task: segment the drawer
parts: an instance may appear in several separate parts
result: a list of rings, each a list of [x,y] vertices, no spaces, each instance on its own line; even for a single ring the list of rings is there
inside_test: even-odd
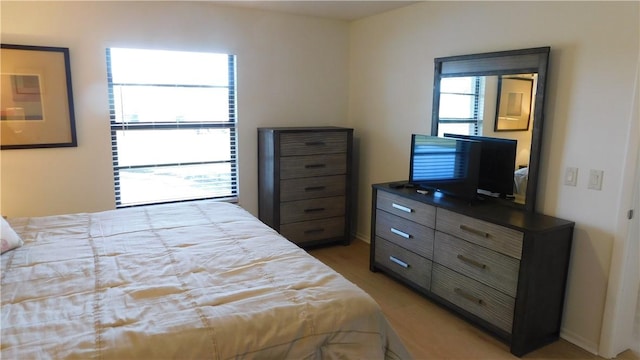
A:
[[[451,270],[434,262],[433,267],[431,291],[435,294],[458,306],[509,333],[512,333],[513,316],[515,304],[515,299],[483,284]]]
[[[491,223],[473,218],[440,208],[438,207],[436,219],[436,230],[453,235],[476,244],[499,252],[517,259],[521,259],[523,236],[522,232]]]
[[[347,174],[347,157],[345,153],[337,154],[315,155],[284,157],[280,159],[280,178],[284,179],[310,177]]]
[[[429,259],[433,259],[434,230],[425,226],[388,213],[379,209],[376,212],[376,223],[375,234],[380,237]]]
[[[516,259],[437,231],[435,235],[434,261],[447,267],[457,272],[470,277],[505,293],[515,298],[516,295],[520,262]]]
[[[431,228],[435,228],[436,208],[430,205],[383,191],[377,190],[377,208],[393,214],[421,224]]]
[[[295,243],[301,243],[318,240],[334,238],[340,237],[344,237],[345,229],[345,217],[336,217],[334,218],[324,219],[287,224],[280,226],[280,234]]]
[[[375,262],[381,265],[405,279],[426,290],[429,290],[431,279],[431,273],[432,263],[431,261],[379,237],[375,237]]]
[[[327,197],[344,195],[346,191],[346,175],[338,175],[334,176],[330,176],[311,178],[289,179],[280,181],[280,201],[289,201],[306,199],[323,197]]]
[[[342,153],[347,152],[347,139],[348,133],[343,131],[329,132],[323,131],[321,132],[311,132],[289,133],[284,133],[280,135],[280,152],[281,156],[293,156],[319,154]]]
[[[281,212],[281,217],[280,224],[284,224],[302,221],[306,221],[332,217],[344,216],[345,212],[345,196],[338,196],[336,197],[302,200],[281,203],[280,214]]]

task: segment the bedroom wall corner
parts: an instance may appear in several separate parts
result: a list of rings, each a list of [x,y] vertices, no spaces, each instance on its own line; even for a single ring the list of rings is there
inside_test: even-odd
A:
[[[618,212],[618,190],[622,184],[623,162],[614,159],[624,159],[626,142],[640,34],[638,2],[467,2],[464,6],[443,2],[423,2],[391,12],[356,21],[351,26],[350,89],[349,120],[359,131],[361,139],[361,163],[358,224],[358,234],[370,234],[371,183],[407,179],[410,133],[430,133],[434,58],[439,57],[543,46],[551,47],[538,204],[537,211],[576,222],[561,336],[593,353],[598,352],[609,273]],[[586,185],[589,169],[604,169],[606,181],[601,191],[589,190]],[[577,187],[564,186],[562,180],[565,166],[580,167]],[[592,146],[599,143],[609,146]]]
[[[348,105],[348,22],[218,5],[209,2],[155,1],[90,1],[1,1],[0,22],[3,43],[67,47],[70,51],[78,144],[77,148],[2,150],[0,201],[3,213],[11,217],[47,215],[107,210],[115,207],[111,153],[105,51],[106,47],[130,47],[171,50],[231,53],[238,56],[237,70],[239,204],[257,216],[257,128],[261,126],[298,126],[345,125]]]
[[[622,185],[619,191],[619,214],[617,218],[617,231],[614,241],[603,323],[603,327],[600,339],[599,354],[606,358],[613,358],[622,352],[629,349],[640,354],[640,291],[640,220],[637,213],[640,209],[639,203],[640,199],[640,53],[639,51],[636,73],[636,79],[633,99],[630,115],[631,119],[628,131],[627,148]]]

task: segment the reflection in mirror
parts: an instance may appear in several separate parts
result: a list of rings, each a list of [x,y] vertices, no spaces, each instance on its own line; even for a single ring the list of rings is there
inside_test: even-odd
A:
[[[513,190],[514,202],[525,205],[526,200],[526,189],[528,177],[528,166],[530,154],[533,124],[532,114],[535,95],[531,90],[536,88],[531,85],[537,83],[537,73],[491,76],[450,77],[441,79],[438,136],[449,134],[480,136],[516,140],[517,144],[515,158],[514,186]],[[503,85],[508,81],[515,82],[516,86],[508,87]],[[520,81],[526,86],[518,86]]]
[[[498,77],[496,112],[494,127],[494,131],[528,131],[532,112],[533,85],[537,79],[535,74],[524,74],[522,75],[502,75]]]
[[[504,202],[534,212],[541,139],[544,92],[549,48],[540,48],[448,57],[435,59],[436,70],[434,82],[434,94],[432,135],[442,136],[451,134],[515,140],[517,144],[514,157],[513,172],[513,194],[480,192],[485,195],[503,198]]]

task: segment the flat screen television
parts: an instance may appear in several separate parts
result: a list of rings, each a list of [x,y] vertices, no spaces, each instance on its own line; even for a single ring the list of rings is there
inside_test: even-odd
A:
[[[421,188],[439,191],[444,194],[470,200],[477,199],[477,190],[481,151],[480,142],[464,139],[460,139],[413,134],[411,144],[409,183]]]
[[[507,139],[481,136],[463,135],[445,133],[444,136],[452,138],[472,140],[480,142],[482,149],[480,159],[480,167],[478,185],[478,190],[484,190],[483,194],[491,196],[504,198],[513,196],[517,141],[512,139]]]

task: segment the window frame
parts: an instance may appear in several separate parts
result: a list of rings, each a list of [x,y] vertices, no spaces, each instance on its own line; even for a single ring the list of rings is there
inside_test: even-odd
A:
[[[115,200],[117,208],[123,208],[148,205],[199,200],[210,199],[217,199],[221,201],[238,202],[238,170],[237,147],[237,125],[236,80],[236,69],[237,61],[235,55],[227,54],[227,63],[228,85],[163,84],[114,82],[111,55],[111,48],[106,49],[110,127]],[[118,121],[115,106],[115,93],[114,88],[119,86],[123,87],[131,86],[172,87],[195,88],[228,88],[228,106],[229,116],[227,122],[212,121],[137,122]],[[119,165],[118,154],[117,132],[123,130],[129,131],[148,130],[187,130],[190,129],[229,129],[230,145],[230,160],[220,160],[172,163],[152,163],[140,165]],[[230,176],[230,194],[219,196],[196,197],[170,200],[159,200],[150,202],[130,203],[122,204],[121,192],[120,171],[128,169],[157,168],[167,167],[218,164],[228,163],[231,169]],[[153,50],[151,49],[135,49],[139,50]]]
[[[444,118],[440,116],[438,118],[440,123],[447,124],[468,124],[470,129],[472,129],[472,133],[464,135],[482,135],[484,116],[484,100],[481,98],[484,96],[485,82],[486,81],[484,76],[465,76],[474,79],[474,82],[472,86],[472,92],[468,93],[451,92],[447,92],[440,90],[440,98],[443,94],[464,95],[473,97],[473,106],[472,117],[468,118]],[[440,107],[437,111],[441,111]]]

